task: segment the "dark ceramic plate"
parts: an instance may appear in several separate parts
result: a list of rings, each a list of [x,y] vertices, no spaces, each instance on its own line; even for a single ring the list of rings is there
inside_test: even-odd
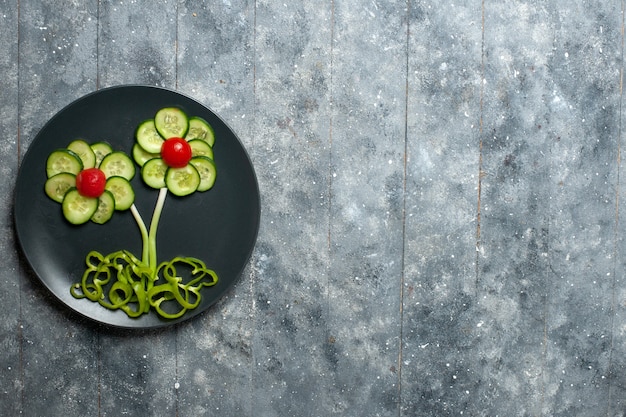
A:
[[[212,111],[195,100],[170,90],[144,86],[118,86],[94,92],[70,104],[53,117],[41,130],[31,144],[21,164],[15,191],[15,217],[16,231],[23,253],[38,278],[59,300],[80,314],[103,324],[126,328],[150,328],[170,325],[193,317],[207,310],[237,281],[247,264],[256,241],[260,217],[260,201],[257,179],[248,154],[234,132]],[[116,212],[111,220],[103,226],[89,223],[73,227],[63,218],[60,205],[47,197],[44,192],[46,158],[54,149],[66,147],[73,139],[82,138],[89,142],[108,141],[115,150],[122,150],[130,155],[134,140],[134,131],[138,123],[154,116],[157,110],[167,106],[179,106],[189,114],[202,117],[214,127],[216,138],[214,150],[218,174],[216,183],[211,190],[181,198],[168,194],[158,228],[157,247],[159,262],[168,261],[177,256],[187,256],[201,259],[219,275],[218,285],[202,288],[202,301],[199,307],[189,311],[179,319],[163,320],[154,311],[134,320],[121,311],[111,311],[86,299],[76,299],[69,293],[70,285],[79,281],[85,268],[85,256],[91,249],[106,254],[125,249],[141,257],[141,235],[130,211]],[[139,174],[131,181],[136,194],[135,205],[148,225],[159,192],[143,185]]]

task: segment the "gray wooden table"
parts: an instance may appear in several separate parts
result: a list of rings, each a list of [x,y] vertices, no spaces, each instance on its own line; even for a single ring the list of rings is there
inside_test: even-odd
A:
[[[0,416],[57,416],[623,416],[625,412],[626,318],[623,137],[624,1],[484,1],[480,0],[366,1],[101,1],[47,2],[0,0],[0,97],[2,217],[0,287]],[[211,107],[237,132],[253,159],[261,191],[261,227],[254,254],[240,281],[218,304],[196,319],[156,331],[118,331],[80,320],[55,300],[32,274],[15,241],[12,198],[20,161],[44,123],[68,103],[94,90],[125,84],[157,85],[179,91]]]

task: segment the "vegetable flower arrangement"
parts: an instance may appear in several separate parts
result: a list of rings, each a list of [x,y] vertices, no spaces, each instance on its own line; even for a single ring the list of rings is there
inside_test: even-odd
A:
[[[64,216],[71,224],[79,225],[90,221],[100,224],[106,223],[116,211],[130,210],[140,230],[142,241],[142,256],[138,258],[125,249],[106,255],[91,250],[86,257],[86,269],[80,282],[73,285],[69,290],[75,298],[86,298],[112,310],[122,310],[130,317],[139,317],[153,310],[165,319],[178,318],[201,303],[201,288],[215,285],[218,280],[217,274],[198,259],[190,257],[176,257],[168,262],[157,263],[156,236],[159,221],[168,191],[180,197],[212,189],[216,178],[216,169],[213,159],[214,132],[210,125],[199,117],[188,117],[180,108],[169,107],[158,110],[154,118],[140,123],[135,132],[136,142],[133,147],[132,158],[120,151],[115,151],[105,142],[90,144],[80,138],[72,142],[66,148],[51,152],[46,165],[47,178],[44,191],[52,200],[61,203]],[[160,190],[150,224],[148,229],[134,203],[135,195],[130,182],[136,173],[135,162],[141,167],[141,178],[148,186]]]

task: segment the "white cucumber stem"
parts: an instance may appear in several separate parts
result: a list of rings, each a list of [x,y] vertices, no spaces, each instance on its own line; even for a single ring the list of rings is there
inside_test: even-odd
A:
[[[156,241],[156,237],[158,226],[159,221],[163,208],[167,194],[168,190],[166,187],[160,189],[158,197],[151,222],[148,236],[149,250],[149,265],[153,271],[156,271],[157,265]]]
[[[144,222],[142,218],[135,205],[136,204],[132,204],[130,208],[132,214],[140,230],[141,235],[142,239],[142,248],[143,246],[142,255],[142,261],[147,264],[149,261],[149,249],[148,242],[149,236]]]

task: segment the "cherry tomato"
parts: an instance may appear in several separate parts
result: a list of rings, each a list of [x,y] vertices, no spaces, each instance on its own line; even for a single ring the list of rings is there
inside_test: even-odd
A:
[[[170,138],[165,140],[161,149],[161,156],[166,165],[173,168],[181,168],[186,166],[189,162],[192,156],[192,152],[191,147],[185,139],[181,138]]]
[[[104,172],[97,168],[88,168],[79,172],[76,177],[76,187],[81,196],[98,198],[105,190],[106,178]]]

